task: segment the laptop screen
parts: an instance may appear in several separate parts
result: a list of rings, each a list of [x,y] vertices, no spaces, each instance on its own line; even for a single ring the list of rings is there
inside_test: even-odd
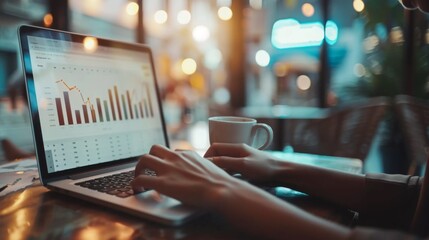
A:
[[[124,43],[119,43],[87,36],[75,37],[67,33],[39,34],[28,34],[20,38],[27,38],[21,42],[26,45],[23,55],[33,119],[38,118],[43,149],[37,146],[38,151],[43,150],[47,173],[51,173],[135,157],[147,153],[153,144],[167,144],[166,138],[150,51],[143,46],[140,50],[138,45],[128,46]]]

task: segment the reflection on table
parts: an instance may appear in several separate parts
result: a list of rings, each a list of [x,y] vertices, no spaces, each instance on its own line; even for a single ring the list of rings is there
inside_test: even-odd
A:
[[[108,208],[76,199],[50,191],[39,184],[0,198],[0,232],[8,234],[2,239],[25,239],[29,238],[52,239],[128,239],[132,238],[145,239],[248,239],[252,237],[236,231],[223,222],[221,217],[214,214],[207,214],[182,226],[176,227],[168,227],[112,210]],[[355,215],[346,209],[340,208],[329,203],[303,194],[285,194],[280,191],[274,193],[283,199],[318,216],[341,224],[350,225]],[[342,158],[307,154],[293,153],[271,152],[276,156],[292,161],[337,169],[345,171],[360,172],[362,167],[361,161],[357,159]]]

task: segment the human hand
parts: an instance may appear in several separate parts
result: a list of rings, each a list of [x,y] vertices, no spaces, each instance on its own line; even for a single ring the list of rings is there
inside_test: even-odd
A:
[[[232,174],[235,173],[240,173],[244,179],[256,183],[270,185],[272,184],[278,163],[278,160],[274,159],[270,154],[256,149],[244,144],[215,143],[210,146],[204,157],[210,159],[214,164]]]
[[[217,201],[216,196],[212,196],[220,189],[230,181],[236,181],[236,180],[214,164],[206,159],[191,151],[172,151],[160,145],[154,145],[151,149],[149,153],[141,157],[135,169],[135,178],[131,184],[133,187],[134,191],[141,191],[142,188],[149,189],[153,189],[161,193],[174,198],[187,204],[204,208],[210,208],[213,201]],[[148,169],[152,170],[156,172],[156,176],[146,175],[144,171]]]

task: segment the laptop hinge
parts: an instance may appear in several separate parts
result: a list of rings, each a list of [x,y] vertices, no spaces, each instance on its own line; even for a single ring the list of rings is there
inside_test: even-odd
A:
[[[94,170],[76,174],[70,175],[69,174],[69,178],[75,180],[89,177],[115,171],[132,167],[133,167],[137,164],[135,162],[131,162],[131,163],[114,166],[101,169]]]

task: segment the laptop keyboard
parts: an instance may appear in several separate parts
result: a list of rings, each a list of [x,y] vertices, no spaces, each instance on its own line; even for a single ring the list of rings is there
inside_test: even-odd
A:
[[[128,197],[134,194],[134,193],[130,185],[131,182],[134,178],[134,170],[121,173],[93,179],[87,181],[76,183],[74,184],[82,187],[91,189],[119,197],[124,198]]]

